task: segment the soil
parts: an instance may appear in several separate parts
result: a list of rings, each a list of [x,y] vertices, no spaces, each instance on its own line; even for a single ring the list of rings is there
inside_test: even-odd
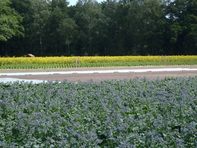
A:
[[[54,80],[61,81],[68,81],[75,82],[82,81],[80,82],[92,81],[115,80],[133,79],[136,78],[157,79],[162,79],[168,77],[192,77],[197,76],[197,71],[180,71],[178,72],[154,72],[136,73],[119,73],[101,74],[96,73],[92,74],[65,74],[44,75],[34,75],[16,76],[0,76],[0,80],[2,78],[15,78],[22,79],[39,80],[43,80],[56,81]],[[82,69],[77,69],[80,70],[99,70],[102,68],[80,68]],[[18,71],[9,71],[13,73],[16,72],[20,72]],[[109,69],[114,69],[112,68],[106,68]],[[151,67],[146,67],[149,68]],[[186,67],[189,68],[191,67]]]

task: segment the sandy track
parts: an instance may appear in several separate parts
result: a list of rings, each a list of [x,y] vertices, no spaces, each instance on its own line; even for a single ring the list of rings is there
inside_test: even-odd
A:
[[[60,70],[54,71],[55,70],[49,71],[32,71],[34,72],[28,71],[4,71],[8,74],[7,75],[3,75],[1,71],[0,74],[0,82],[4,80],[4,79],[13,78],[16,80],[36,80],[59,81],[63,81],[65,80],[74,82],[81,81],[95,81],[110,80],[114,79],[118,80],[127,79],[141,78],[154,79],[161,79],[167,77],[190,77],[197,76],[197,66],[189,67],[186,66],[182,67],[167,67],[133,67],[105,68],[86,68],[72,69],[61,71]],[[37,81],[39,83],[43,81]],[[31,75],[29,75],[33,73],[35,74]]]

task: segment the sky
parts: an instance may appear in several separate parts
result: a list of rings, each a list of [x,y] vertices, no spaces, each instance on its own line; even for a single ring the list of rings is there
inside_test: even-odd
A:
[[[69,1],[69,5],[75,5],[77,1],[78,0],[67,0]]]
[[[68,0],[70,6],[71,5],[75,5],[77,1],[78,0]]]
[[[71,5],[75,5],[77,1],[78,0],[68,0],[70,6]],[[99,2],[104,1],[102,0],[96,0]]]
[[[75,5],[77,2],[77,0],[68,0],[70,6],[71,5]]]

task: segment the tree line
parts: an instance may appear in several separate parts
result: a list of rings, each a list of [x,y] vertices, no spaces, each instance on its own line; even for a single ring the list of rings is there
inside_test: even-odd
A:
[[[73,6],[69,5],[68,1],[64,0],[0,0],[0,56],[21,56],[30,53],[38,56],[67,55],[153,55],[174,55],[197,54],[197,0],[109,0],[99,3],[94,0],[78,0],[77,4]]]

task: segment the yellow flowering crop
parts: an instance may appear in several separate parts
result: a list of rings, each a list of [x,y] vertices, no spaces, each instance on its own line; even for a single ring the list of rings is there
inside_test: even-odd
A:
[[[24,68],[57,68],[78,67],[88,67],[109,66],[128,66],[149,65],[197,65],[197,56],[85,56],[83,57],[77,56],[75,57],[24,57],[1,57],[0,60],[0,68],[2,69],[9,68],[13,69],[13,68],[17,69]]]

